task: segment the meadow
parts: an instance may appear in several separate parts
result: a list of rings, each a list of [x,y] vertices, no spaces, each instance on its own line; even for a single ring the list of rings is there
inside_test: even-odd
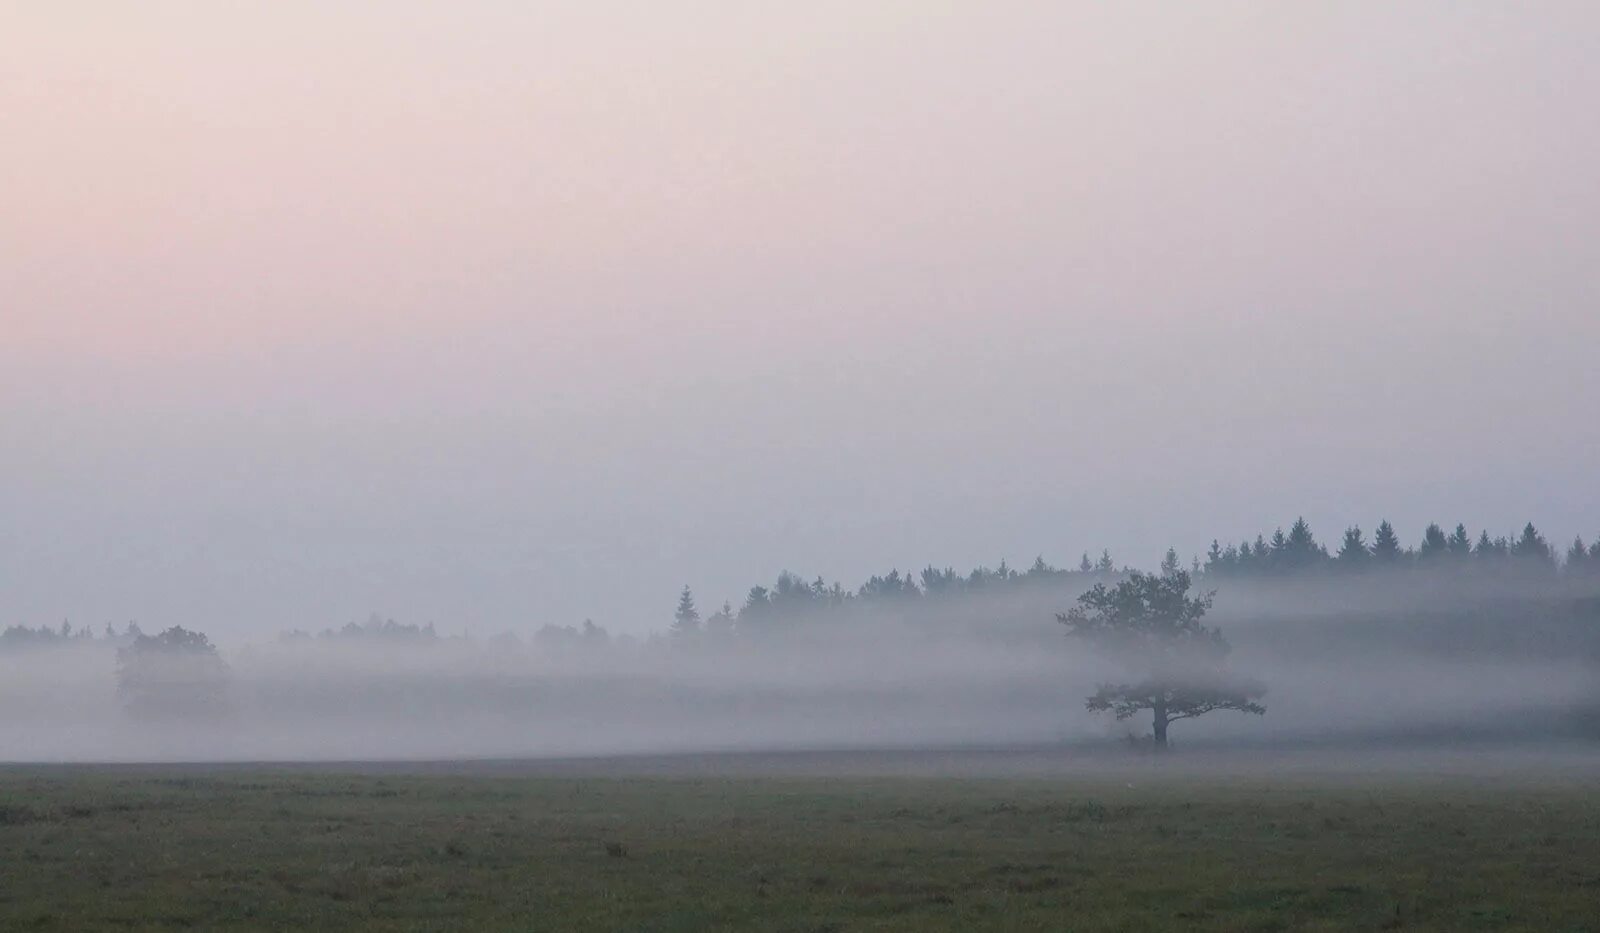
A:
[[[1027,778],[894,776],[520,773],[513,766],[474,773],[348,767],[0,767],[0,930],[730,930],[833,931],[866,930],[1580,930],[1600,928],[1600,799],[1590,778],[1470,777],[1423,773],[1362,778],[1304,774],[1194,775],[1164,768]]]

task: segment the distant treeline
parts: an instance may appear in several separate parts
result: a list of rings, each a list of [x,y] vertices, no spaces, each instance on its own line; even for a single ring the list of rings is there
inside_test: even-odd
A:
[[[1444,571],[1537,583],[1564,580],[1600,580],[1600,536],[1591,546],[1576,538],[1562,557],[1530,521],[1517,536],[1492,537],[1484,530],[1474,539],[1461,523],[1449,534],[1438,524],[1429,524],[1416,548],[1402,544],[1390,521],[1381,521],[1370,541],[1358,525],[1346,529],[1336,553],[1317,540],[1307,520],[1298,517],[1289,529],[1227,545],[1215,538],[1204,558],[1193,556],[1185,568],[1176,549],[1168,548],[1159,570],[1166,576],[1187,569],[1200,583],[1213,585],[1230,579],[1287,580],[1360,574],[1397,574]],[[896,604],[1036,588],[1043,584],[1075,584],[1082,588],[1127,574],[1132,568],[1117,563],[1107,549],[1094,559],[1086,551],[1074,568],[1055,567],[1039,556],[1023,571],[1002,560],[997,568],[979,567],[965,573],[929,566],[916,574],[893,571],[872,577],[855,589],[782,572],[773,586],[753,586],[737,611],[728,601],[708,617],[702,618],[690,587],[683,588],[669,630],[675,637],[760,630],[776,619],[851,606]]]
[[[468,635],[441,636],[433,623],[420,625],[402,623],[373,614],[363,623],[350,622],[338,628],[325,628],[315,633],[299,629],[284,631],[277,636],[277,643],[288,646],[320,644],[423,645],[473,641]],[[89,627],[74,628],[69,621],[56,626],[12,625],[0,631],[0,651],[64,647],[98,647],[120,651],[136,644],[151,644],[152,635],[147,637],[136,622],[129,622],[121,632],[108,623],[98,631]],[[625,635],[614,637],[603,627],[585,619],[581,626],[545,624],[534,633],[531,640],[534,645],[546,650],[566,652],[632,644],[638,640]],[[522,646],[523,640],[511,632],[503,632],[486,639],[489,647],[506,648]],[[171,627],[153,638],[163,638],[186,631],[180,627]]]
[[[1471,535],[1462,523],[1449,532],[1431,523],[1415,546],[1404,545],[1389,521],[1380,521],[1370,540],[1359,526],[1346,529],[1335,551],[1319,541],[1303,517],[1283,530],[1225,545],[1214,539],[1206,554],[1183,562],[1175,549],[1168,549],[1159,569],[1165,575],[1187,569],[1200,584],[1214,587],[1230,580],[1335,580],[1352,575],[1402,577],[1446,572],[1492,581],[1511,580],[1534,586],[1600,582],[1600,536],[1590,546],[1577,538],[1563,551],[1551,545],[1531,522],[1516,536]],[[1097,558],[1085,552],[1074,567],[1056,567],[1040,556],[1021,571],[1002,560],[996,568],[979,566],[965,573],[929,565],[917,573],[893,569],[852,588],[783,571],[771,586],[753,585],[737,608],[729,601],[703,616],[690,587],[684,586],[664,635],[672,641],[771,632],[801,618],[847,620],[867,616],[928,616],[938,607],[957,618],[976,600],[1011,594],[1036,598],[1070,598],[1093,584],[1118,579],[1131,571],[1103,549]],[[434,625],[403,624],[374,615],[366,621],[312,633],[297,629],[280,634],[279,642],[348,642],[429,643],[456,639],[439,636]],[[135,622],[120,633],[107,623],[101,633],[64,622],[58,627],[11,626],[0,632],[0,649],[96,643],[125,647],[143,635]],[[616,636],[587,619],[580,626],[546,624],[531,636],[534,646],[566,652],[632,644],[635,638]],[[488,641],[509,648],[523,642],[508,631]],[[965,621],[979,627],[984,619],[971,618]]]
[[[68,644],[100,643],[120,647],[130,644],[144,634],[136,623],[129,623],[122,632],[118,632],[111,624],[107,623],[98,635],[93,627],[74,628],[69,622],[64,621],[58,626],[31,627],[23,625],[12,625],[0,632],[0,649],[63,645]]]
[[[364,623],[348,623],[338,629],[326,628],[315,635],[299,629],[291,630],[280,634],[279,642],[294,642],[314,639],[326,640],[377,639],[398,642],[421,641],[432,641],[439,637],[432,622],[423,625],[403,624],[374,614]]]
[[[1557,551],[1530,521],[1516,537],[1492,537],[1482,530],[1474,540],[1463,523],[1447,533],[1439,524],[1429,524],[1416,548],[1404,546],[1389,521],[1381,521],[1369,542],[1359,526],[1347,528],[1335,553],[1317,541],[1308,523],[1302,518],[1295,521],[1288,532],[1278,529],[1269,539],[1261,535],[1234,545],[1213,540],[1203,565],[1196,566],[1210,576],[1279,576],[1331,571],[1350,572],[1453,566],[1476,571],[1488,571],[1502,568],[1550,572],[1560,569],[1573,576],[1600,574],[1600,538],[1587,547],[1580,536],[1565,550],[1564,561],[1558,559]],[[1175,561],[1175,555],[1169,550],[1168,561]]]

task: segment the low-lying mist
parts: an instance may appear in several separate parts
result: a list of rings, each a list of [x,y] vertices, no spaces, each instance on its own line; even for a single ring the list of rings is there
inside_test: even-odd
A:
[[[146,674],[163,703],[142,705],[130,696],[129,637],[10,639],[0,652],[0,757],[9,760],[323,760],[539,757],[736,750],[1061,745],[1063,755],[1091,755],[1138,748],[1150,721],[1088,713],[1084,700],[1100,682],[1126,677],[1116,663],[1066,635],[1054,617],[1094,583],[1118,579],[1121,571],[1016,576],[936,597],[935,589],[879,585],[837,601],[827,588],[786,577],[759,608],[641,641],[563,627],[478,641],[387,622],[230,647],[199,689],[190,675]],[[1407,746],[1543,741],[1587,744],[1600,737],[1600,578],[1511,573],[1492,576],[1444,571],[1275,580],[1207,579],[1196,588],[1218,592],[1205,622],[1219,626],[1232,645],[1231,667],[1265,685],[1265,717],[1219,711],[1173,726],[1178,750],[1212,747]]]

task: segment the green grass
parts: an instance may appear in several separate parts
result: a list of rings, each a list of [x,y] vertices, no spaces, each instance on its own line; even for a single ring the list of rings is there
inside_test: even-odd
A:
[[[1352,783],[1300,779],[1231,781],[1096,777],[1056,780],[564,778],[341,774],[272,770],[8,768],[0,771],[0,930],[715,930],[1092,930],[1489,929],[1576,930],[1600,928],[1600,796],[1582,782],[1553,785],[1414,778]]]

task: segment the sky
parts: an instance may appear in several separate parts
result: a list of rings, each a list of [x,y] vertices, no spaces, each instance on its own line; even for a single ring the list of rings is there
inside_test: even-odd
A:
[[[710,606],[788,570],[852,584],[891,567],[1075,561],[1085,549],[1152,566],[1169,544],[1186,555],[1306,517],[1323,538],[1388,517],[1413,544],[1429,520],[1510,534],[1530,519],[1561,543],[1600,532],[1600,12],[1592,3],[775,3],[63,2],[0,7],[0,624],[195,626],[227,641],[384,615],[482,634],[592,619],[619,632],[663,628],[685,582]]]

